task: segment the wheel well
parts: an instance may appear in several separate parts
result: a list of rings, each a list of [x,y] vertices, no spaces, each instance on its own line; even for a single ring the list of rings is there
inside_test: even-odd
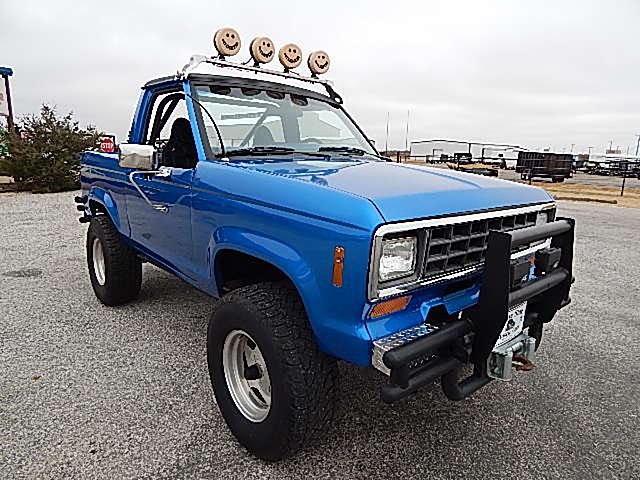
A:
[[[225,293],[243,286],[268,281],[290,280],[282,270],[270,263],[248,254],[233,250],[223,250],[216,255],[214,269],[217,283],[220,293]]]
[[[89,206],[90,210],[93,215],[100,214],[104,214],[108,215],[107,209],[102,204],[95,200],[89,200]]]

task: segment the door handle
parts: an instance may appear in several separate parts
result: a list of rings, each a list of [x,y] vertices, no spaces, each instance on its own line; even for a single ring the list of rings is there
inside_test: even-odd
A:
[[[135,177],[137,175],[146,175],[155,176],[163,178],[167,178],[171,177],[172,171],[171,167],[161,167],[157,170],[144,170],[132,171],[129,175],[129,179],[132,184],[136,189],[143,199],[154,209],[162,213],[167,213],[170,208],[166,205],[152,202],[137,183],[136,184]]]

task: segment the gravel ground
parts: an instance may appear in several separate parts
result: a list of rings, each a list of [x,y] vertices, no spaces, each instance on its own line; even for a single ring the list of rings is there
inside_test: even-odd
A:
[[[323,445],[282,463],[268,464],[250,457],[233,439],[215,405],[206,369],[205,352],[206,324],[213,300],[158,269],[145,265],[143,293],[137,302],[121,308],[105,308],[95,299],[89,283],[83,245],[86,226],[80,225],[70,194],[34,195],[0,195],[0,478],[434,478],[640,478],[640,391],[637,367],[640,285],[639,210],[579,204],[561,204],[561,214],[574,216],[578,222],[576,282],[572,305],[560,313],[548,329],[538,359],[538,368],[507,384],[495,382],[462,403],[449,402],[435,385],[393,406],[382,404],[378,391],[383,379],[376,372],[341,364],[341,397],[337,425]]]

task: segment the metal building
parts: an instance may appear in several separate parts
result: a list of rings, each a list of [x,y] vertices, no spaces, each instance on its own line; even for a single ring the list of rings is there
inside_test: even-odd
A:
[[[518,152],[527,150],[519,145],[463,141],[457,140],[434,139],[430,140],[412,141],[410,145],[410,157],[415,160],[423,159],[427,162],[433,162],[448,161],[453,158],[456,153],[470,153],[473,159],[479,162],[501,164],[503,160],[516,160],[518,156]]]

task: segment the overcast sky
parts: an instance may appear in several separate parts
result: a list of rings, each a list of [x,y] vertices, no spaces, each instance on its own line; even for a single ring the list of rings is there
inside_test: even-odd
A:
[[[590,145],[600,152],[610,143],[635,152],[635,134],[640,132],[640,1],[424,1],[418,2],[325,0],[321,2],[173,1],[60,1],[0,0],[0,65],[15,68],[12,83],[15,110],[18,114],[35,113],[43,101],[57,106],[62,113],[72,109],[83,124],[90,122],[124,140],[142,83],[152,78],[174,73],[194,53],[213,54],[212,33],[221,26],[234,26],[243,38],[245,52],[252,36],[269,35],[277,46],[293,40],[305,51],[326,49],[334,62],[327,77],[334,80],[347,108],[380,148],[384,148],[386,114],[390,115],[390,147],[404,147],[407,110],[411,111],[409,140],[440,138],[519,144],[531,148],[550,147],[557,150],[585,151]]]

